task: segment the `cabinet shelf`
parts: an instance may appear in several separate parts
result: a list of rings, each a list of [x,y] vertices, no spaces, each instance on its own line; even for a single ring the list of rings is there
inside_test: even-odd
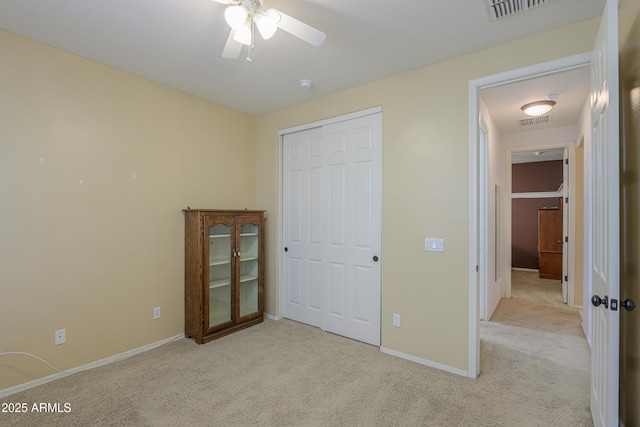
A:
[[[222,259],[214,259],[209,261],[209,266],[214,266],[230,264],[231,262],[230,258],[226,258]],[[242,256],[241,255],[240,260],[241,262],[245,262],[257,260],[259,259],[258,255],[252,255],[244,257]]]
[[[209,283],[209,288],[211,289],[218,288],[226,286],[230,286],[230,278],[224,278],[226,279],[212,280]]]
[[[243,275],[241,276],[240,277],[240,283],[247,282],[258,279],[258,276],[256,275]]]
[[[230,278],[224,278],[226,279],[211,280],[209,283],[209,287],[210,289],[217,288],[225,286],[229,286],[231,283]],[[239,280],[241,283],[250,281],[258,279],[258,275],[241,275]]]
[[[213,235],[209,235],[210,240],[211,239],[218,238],[229,238],[230,236],[230,234],[211,234]]]

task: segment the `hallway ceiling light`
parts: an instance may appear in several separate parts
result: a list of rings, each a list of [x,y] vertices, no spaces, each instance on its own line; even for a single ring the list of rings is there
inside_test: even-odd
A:
[[[543,115],[547,113],[552,109],[556,102],[552,100],[544,100],[542,101],[538,101],[529,103],[522,106],[521,109],[524,113],[530,116],[538,116]]]

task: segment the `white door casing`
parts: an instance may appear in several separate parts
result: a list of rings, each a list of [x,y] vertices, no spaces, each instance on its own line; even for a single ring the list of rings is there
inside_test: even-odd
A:
[[[381,286],[381,192],[382,187],[381,166],[381,113],[327,123],[317,128],[285,134],[283,140],[283,241],[285,247],[284,260],[284,316],[344,336],[375,345],[380,346]]]
[[[606,3],[594,49],[591,67],[592,177],[593,258],[591,271],[593,295],[609,301],[592,308],[592,357],[591,412],[595,427],[618,425],[619,344],[619,313],[617,305],[619,298],[619,245],[620,241],[619,200],[619,121],[618,54],[618,2],[610,0]]]
[[[477,271],[478,269],[479,294],[480,302],[479,307],[481,320],[488,320],[491,313],[489,305],[489,283],[491,283],[488,278],[489,268],[489,243],[484,248],[479,242],[489,242],[489,226],[488,222],[489,218],[488,208],[489,200],[488,185],[489,181],[488,144],[488,133],[486,125],[481,120],[479,126],[479,164],[478,197],[478,241],[477,250],[479,255]]]
[[[479,206],[480,202],[478,191],[479,174],[483,173],[479,158],[479,141],[480,93],[481,89],[577,68],[590,65],[592,53],[588,52],[554,60],[469,81],[469,185],[469,264],[468,268],[469,278],[469,328],[468,351],[468,377],[475,378],[479,375],[480,359],[480,341],[479,326],[480,300],[479,277],[476,267],[480,258],[480,248],[488,248],[487,240],[479,242]],[[507,298],[510,297],[510,279],[509,268],[511,256],[511,250],[510,246],[511,234],[510,226],[503,226],[501,238],[503,251],[501,255],[501,264],[503,268],[502,284]],[[504,201],[508,207],[510,200],[510,157],[511,151],[507,150],[505,162],[507,176],[505,180]],[[510,224],[511,214],[509,209],[504,209],[504,223]]]

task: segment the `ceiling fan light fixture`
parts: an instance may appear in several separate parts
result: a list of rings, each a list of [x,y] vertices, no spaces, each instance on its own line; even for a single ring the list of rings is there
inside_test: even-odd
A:
[[[248,10],[242,6],[238,5],[233,5],[235,6],[230,6],[226,9],[224,14],[225,20],[230,27],[236,30],[240,27],[247,22],[249,14]]]
[[[552,109],[556,102],[552,100],[544,100],[542,101],[538,101],[529,103],[522,106],[521,109],[524,113],[530,116],[538,116],[543,115],[547,113]]]
[[[252,45],[252,37],[251,24],[246,22],[236,29],[234,34],[233,39],[238,42],[245,45]]]
[[[259,12],[254,16],[254,21],[263,39],[267,40],[271,38],[275,33],[277,29],[277,21],[267,14],[268,13]]]
[[[263,12],[268,16],[277,24],[281,21],[281,15],[279,11],[275,9],[271,8]]]
[[[257,29],[265,40],[271,38],[279,29],[296,37],[313,46],[319,46],[325,41],[326,34],[314,27],[275,9],[263,9],[263,0],[211,0],[214,2],[227,5],[224,12],[225,21],[231,28],[222,53],[223,58],[234,59],[238,58],[242,50],[242,46],[247,45],[253,47],[255,30]]]

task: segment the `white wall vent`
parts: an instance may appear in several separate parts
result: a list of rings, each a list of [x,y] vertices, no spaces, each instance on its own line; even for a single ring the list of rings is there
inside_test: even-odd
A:
[[[520,126],[523,127],[532,126],[542,124],[546,124],[551,122],[551,116],[547,115],[548,116],[542,116],[529,118],[520,120]]]
[[[548,3],[552,0],[487,0],[490,15],[492,20],[495,21],[527,10],[545,3]]]

